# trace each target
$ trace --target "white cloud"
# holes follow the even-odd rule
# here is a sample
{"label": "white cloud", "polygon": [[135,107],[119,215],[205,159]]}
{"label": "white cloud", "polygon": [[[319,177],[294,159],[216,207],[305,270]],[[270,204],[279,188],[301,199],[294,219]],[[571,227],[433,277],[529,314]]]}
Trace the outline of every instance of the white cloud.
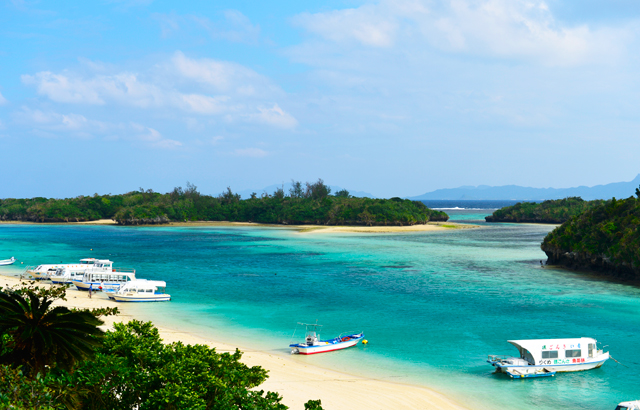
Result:
{"label": "white cloud", "polygon": [[180,78],[194,81],[201,84],[205,84],[212,87],[212,91],[225,93],[231,95],[235,94],[249,97],[253,96],[257,97],[283,95],[282,91],[265,77],[246,67],[235,63],[204,58],[200,59],[193,59],[186,57],[182,52],[176,51],[171,59],[172,67]]}
{"label": "white cloud", "polygon": [[[44,71],[31,75],[22,75],[22,80],[25,84],[35,86],[39,94],[59,103],[84,104],[101,106],[112,105],[131,106],[144,109],[179,109],[190,113],[211,116],[232,115],[232,117],[251,122],[256,121],[282,128],[291,128],[297,124],[296,119],[272,101],[282,98],[286,95],[267,78],[239,64],[209,59],[191,59],[178,50],[169,61],[155,65],[145,72],[137,73],[122,71],[109,74],[104,73],[105,70],[114,69],[101,64],[94,66],[100,72],[86,77],[67,70],[60,73]],[[90,70],[94,67],[83,60],[83,65]],[[274,107],[267,109],[262,108],[266,103]],[[192,92],[196,88],[198,93]]]}
{"label": "white cloud", "polygon": [[76,131],[92,127],[103,130],[104,126],[101,122],[95,121],[90,121],[85,117],[79,114],[72,113],[66,114],[61,114],[51,111],[33,110],[27,107],[22,107],[22,109],[14,114],[15,119],[20,123],[38,126],[45,126],[52,130],[63,130]]}
{"label": "white cloud", "polygon": [[183,145],[181,142],[163,137],[160,132],[152,128],[143,126],[139,124],[131,123],[132,127],[136,130],[140,132],[137,136],[138,140],[152,147],[164,149],[175,149],[180,147]]}
{"label": "white cloud", "polygon": [[384,7],[377,5],[365,5],[355,9],[337,10],[329,12],[313,14],[303,13],[295,17],[294,22],[309,31],[336,42],[350,41],[354,40],[368,46],[387,47],[392,45],[399,24],[392,15],[382,12]]}
{"label": "white cloud", "polygon": [[47,71],[29,75],[22,75],[21,80],[28,85],[35,85],[39,94],[44,95],[56,102],[71,103],[79,103],[97,105],[104,105],[109,100],[140,107],[159,106],[164,104],[165,92],[156,86],[140,81],[136,74],[124,72],[112,75],[99,75],[86,79],[72,73],[57,74]]}
{"label": "white cloud", "polygon": [[0,105],[6,104],[7,102],[6,98],[0,93]]}
{"label": "white cloud", "polygon": [[354,43],[370,47],[395,47],[418,53],[421,46],[432,46],[454,53],[464,53],[505,58],[523,58],[550,65],[572,65],[613,59],[621,53],[621,44],[625,38],[625,31],[605,28],[593,29],[586,25],[570,26],[564,25],[556,20],[545,2],[541,0],[446,0],[440,1],[418,0],[385,0],[377,4],[368,4],[357,8],[312,14],[305,13],[297,16],[293,22],[326,40],[343,45]]}
{"label": "white cloud", "polygon": [[264,157],[268,155],[268,152],[258,148],[248,148],[244,149],[236,149],[235,151],[235,155],[245,157],[260,158]]}
{"label": "white cloud", "polygon": [[252,116],[259,122],[275,126],[282,128],[294,128],[297,124],[297,120],[292,116],[281,109],[278,104],[274,104],[272,108],[268,108],[258,107],[260,113]]}
{"label": "white cloud", "polygon": [[161,29],[161,36],[165,38],[184,31],[199,30],[203,30],[207,33],[209,37],[215,40],[226,40],[231,42],[235,42],[255,44],[260,40],[260,26],[252,24],[250,20],[238,10],[226,10],[222,12],[221,19],[213,20],[207,17],[191,15],[178,15],[174,12],[168,14],[160,13],[153,13],[152,18],[158,21]]}
{"label": "white cloud", "polygon": [[189,95],[182,95],[181,97],[187,110],[201,114],[220,114],[226,111],[227,107],[223,104],[228,98],[223,96],[221,97],[209,97],[204,95],[193,94]]}

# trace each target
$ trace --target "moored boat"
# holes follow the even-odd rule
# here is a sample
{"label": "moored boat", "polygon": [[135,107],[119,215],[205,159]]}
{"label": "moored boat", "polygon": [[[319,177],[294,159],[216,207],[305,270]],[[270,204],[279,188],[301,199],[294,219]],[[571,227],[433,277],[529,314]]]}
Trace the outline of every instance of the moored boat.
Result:
{"label": "moored boat", "polygon": [[623,402],[619,403],[615,410],[640,410],[640,400],[635,400],[637,401],[633,401]]}
{"label": "moored boat", "polygon": [[157,281],[142,279],[136,279],[123,285],[117,290],[114,292],[108,292],[107,294],[109,298],[119,302],[153,302],[170,301],[170,295],[165,293],[166,282],[162,281]]}
{"label": "moored boat", "polygon": [[302,343],[294,344],[290,344],[291,354],[298,354],[307,355],[332,351],[339,350],[354,346],[360,341],[364,339],[364,332],[346,332],[341,334],[336,338],[325,340],[319,340],[319,335],[318,330],[323,325],[298,323],[300,325],[306,326],[306,330],[305,341]]}
{"label": "moored boat", "polygon": [[131,281],[136,280],[135,273],[135,269],[117,268],[112,267],[113,262],[106,260],[96,260],[94,264],[94,268],[86,270],[83,274],[81,279],[72,281],[78,290],[91,290],[95,291],[111,289],[118,289],[123,285]]}
{"label": "moored boat", "polygon": [[14,264],[16,260],[14,257],[9,258],[11,259],[1,260],[0,261],[0,266],[5,266]]}
{"label": "moored boat", "polygon": [[69,271],[67,268],[57,268],[54,273],[53,273],[48,277],[53,284],[72,284],[76,281],[80,281],[83,277],[83,273],[73,272]]}
{"label": "moored boat", "polygon": [[28,266],[25,270],[26,273],[37,279],[49,279],[51,275],[55,275],[58,268],[66,269],[71,273],[83,273],[88,270],[95,268],[95,262],[99,260],[95,258],[86,258],[80,260],[79,263],[69,264],[44,264],[36,266]]}
{"label": "moored boat", "polygon": [[609,357],[609,353],[597,348],[597,342],[594,338],[584,338],[560,339],[509,340],[520,352],[520,357],[489,355],[487,362],[493,365],[498,372],[506,373],[515,371],[522,372],[541,371],[545,369],[550,372],[567,372],[588,370],[602,366]]}

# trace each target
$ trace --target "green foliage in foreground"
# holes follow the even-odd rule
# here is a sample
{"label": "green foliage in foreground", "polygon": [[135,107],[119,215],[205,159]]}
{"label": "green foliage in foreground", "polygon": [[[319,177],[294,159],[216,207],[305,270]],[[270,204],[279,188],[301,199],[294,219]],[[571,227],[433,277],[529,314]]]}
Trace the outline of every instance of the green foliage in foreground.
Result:
{"label": "green foliage in foreground", "polygon": [[545,223],[560,224],[588,210],[601,205],[606,201],[601,200],[585,201],[579,197],[571,197],[569,198],[554,200],[548,200],[540,203],[530,202],[523,202],[497,210],[491,215],[484,218],[488,222],[512,222]]}
{"label": "green foliage in foreground", "polygon": [[[86,333],[69,332],[66,340],[52,338],[47,348],[37,353],[48,358],[46,366],[34,366],[19,359],[13,354],[19,340],[32,339],[31,345],[47,331],[20,333],[24,326],[19,320],[12,325],[5,323],[0,341],[0,408],[61,410],[66,409],[204,409],[286,409],[279,394],[254,389],[267,379],[267,371],[259,366],[249,367],[239,361],[243,354],[237,350],[233,353],[217,353],[215,349],[202,345],[185,345],[181,343],[163,344],[156,328],[149,322],[132,321],[126,324],[116,324],[114,330],[103,333],[98,329],[94,311],[76,311],[83,320]],[[18,300],[23,299],[29,306],[22,306],[24,316],[29,318],[31,311],[40,310],[52,298],[50,294],[23,287],[18,292],[14,289],[0,289],[0,297]],[[86,355],[79,361],[55,354],[63,346],[75,345],[89,338],[93,338],[91,355]],[[0,304],[0,317],[14,316],[15,306]],[[305,408],[322,410],[320,400],[306,403]],[[63,324],[64,320],[54,314],[49,322]],[[44,311],[44,317],[58,309],[49,306]]]}
{"label": "green foliage in foreground", "polygon": [[229,189],[217,197],[200,194],[196,187],[188,183],[186,189],[176,187],[171,193],[163,194],[143,189],[120,195],[99,195],[62,199],[33,198],[29,199],[0,199],[0,220],[32,221],[37,222],[71,222],[104,219],[115,219],[121,224],[142,224],[165,223],[172,221],[217,221],[250,222],[273,224],[379,225],[406,225],[423,224],[429,221],[448,221],[447,214],[427,208],[422,202],[397,198],[385,199],[354,198],[345,190],[330,196],[331,190],[320,180],[313,184],[307,183],[305,189],[300,182],[294,182],[294,187],[286,194],[281,188],[272,195],[264,194],[260,197],[253,195],[251,199],[243,200]]}
{"label": "green foliage in foreground", "polygon": [[546,236],[541,246],[549,258],[549,263],[554,263],[581,268],[600,270],[619,276],[640,278],[640,199],[632,197],[622,200],[615,199],[601,203],[564,223]]}

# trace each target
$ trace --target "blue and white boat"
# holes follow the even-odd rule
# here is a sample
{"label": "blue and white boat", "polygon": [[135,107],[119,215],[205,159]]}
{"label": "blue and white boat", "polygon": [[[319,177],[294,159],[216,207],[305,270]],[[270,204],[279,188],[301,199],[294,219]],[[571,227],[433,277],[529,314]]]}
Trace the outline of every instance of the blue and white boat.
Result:
{"label": "blue and white boat", "polygon": [[11,259],[1,260],[0,261],[0,266],[5,266],[14,264],[16,260],[14,257],[9,258]]}
{"label": "blue and white boat", "polygon": [[95,291],[111,289],[119,289],[121,285],[131,281],[136,280],[135,273],[135,269],[117,268],[113,268],[113,262],[108,260],[96,260],[94,264],[94,268],[86,270],[82,275],[81,279],[75,279],[71,282],[75,285],[78,290],[91,290]]}
{"label": "blue and white boat", "polygon": [[498,372],[509,373],[517,372],[521,373],[530,372],[567,372],[588,370],[600,367],[609,359],[609,353],[597,348],[597,342],[594,338],[555,339],[511,340],[507,341],[517,348],[520,353],[519,357],[489,355],[487,362],[494,366]]}
{"label": "blue and white boat", "polygon": [[323,325],[298,323],[300,325],[306,326],[306,330],[305,341],[302,343],[294,344],[290,344],[291,354],[297,354],[308,355],[339,350],[354,346],[359,342],[364,339],[364,332],[346,332],[341,334],[336,338],[325,340],[319,340],[319,335],[318,330]]}
{"label": "blue and white boat", "polygon": [[166,282],[162,281],[157,281],[142,279],[137,279],[123,284],[119,289],[113,292],[107,292],[108,298],[119,302],[153,302],[170,301],[170,295],[165,293]]}

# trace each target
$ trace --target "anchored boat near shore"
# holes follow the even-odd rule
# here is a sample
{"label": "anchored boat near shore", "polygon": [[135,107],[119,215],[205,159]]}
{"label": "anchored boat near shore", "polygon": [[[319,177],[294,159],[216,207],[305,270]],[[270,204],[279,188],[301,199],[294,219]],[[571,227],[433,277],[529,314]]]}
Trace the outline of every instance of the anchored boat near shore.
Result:
{"label": "anchored boat near shore", "polygon": [[108,298],[120,302],[151,302],[170,301],[170,295],[165,293],[166,282],[162,281],[157,281],[142,279],[137,279],[122,285],[119,289],[114,292],[108,292],[107,294]]}
{"label": "anchored boat near shore", "polygon": [[5,266],[14,264],[16,260],[14,257],[9,258],[11,259],[1,260],[0,261],[0,266]]}
{"label": "anchored boat near shore", "polygon": [[508,341],[519,350],[520,357],[489,355],[487,362],[495,367],[496,371],[510,374],[547,374],[553,372],[568,372],[588,370],[600,367],[609,359],[609,353],[597,348],[597,342],[594,338],[557,339],[512,340]]}
{"label": "anchored boat near shore", "polygon": [[[28,274],[37,279],[48,279],[52,276],[61,274],[57,269],[64,269],[67,274],[82,274],[88,270],[95,269],[95,265],[99,260],[95,258],[87,258],[79,260],[79,263],[67,264],[59,263],[61,264],[44,264],[36,266],[29,266],[25,268],[25,273]],[[101,270],[111,269],[111,267],[101,266]]]}
{"label": "anchored boat near shore", "polygon": [[336,338],[325,340],[319,340],[319,329],[323,325],[299,323],[297,324],[306,326],[306,330],[305,341],[302,343],[294,344],[290,344],[291,354],[298,354],[307,355],[332,351],[339,350],[354,346],[360,341],[364,339],[364,332],[359,332],[355,333],[349,332],[342,333]]}

